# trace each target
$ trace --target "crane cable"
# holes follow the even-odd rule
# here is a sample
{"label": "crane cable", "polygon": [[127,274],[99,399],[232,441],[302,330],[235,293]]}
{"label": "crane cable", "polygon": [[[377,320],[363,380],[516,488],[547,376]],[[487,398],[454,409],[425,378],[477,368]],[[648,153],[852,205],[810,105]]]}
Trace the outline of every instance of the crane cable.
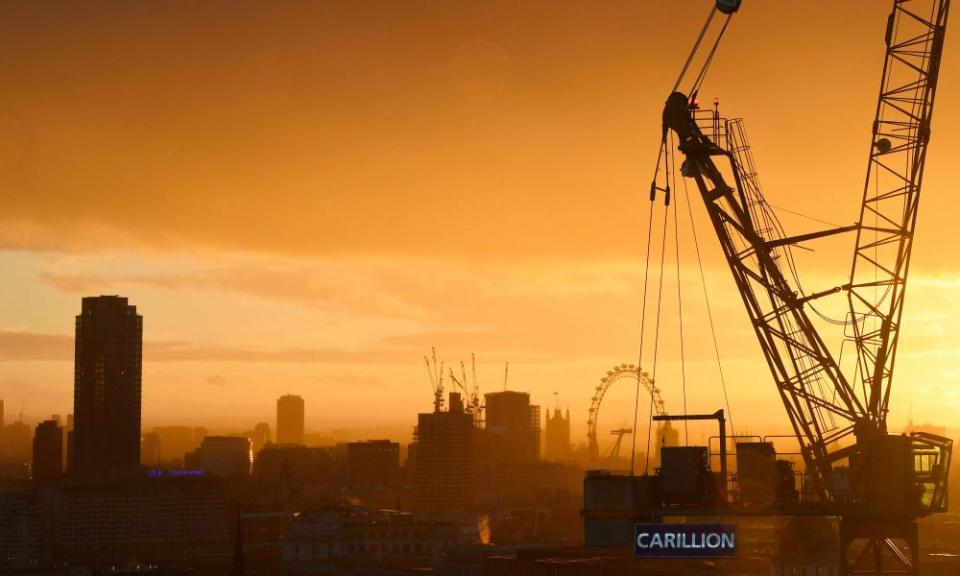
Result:
{"label": "crane cable", "polygon": [[[728,12],[724,11],[726,17],[692,85],[687,94],[690,98],[694,99],[704,80],[712,62],[717,49],[726,31],[734,11]],[[680,87],[694,59],[698,53],[706,35],[711,26],[714,17],[719,10],[717,4],[714,4],[705,21],[670,93],[676,92]]]}
{"label": "crane cable", "polygon": [[664,205],[665,206],[661,239],[661,248],[656,315],[654,337],[654,345],[650,391],[649,395],[650,404],[648,424],[647,447],[645,457],[644,475],[648,475],[651,449],[654,396],[657,384],[657,365],[659,346],[659,339],[661,320],[664,269],[667,239],[666,235],[668,222],[670,199],[670,191],[669,182],[671,170],[665,165],[667,182]]}
{"label": "crane cable", "polygon": [[[637,381],[635,393],[634,420],[633,424],[630,473],[631,477],[635,475],[636,440],[637,418],[639,407],[640,390],[642,379],[642,364],[644,343],[647,301],[647,290],[649,274],[650,253],[653,225],[653,213],[656,190],[656,173],[655,171],[650,193],[650,209],[647,228],[647,239],[645,263],[644,282],[640,328],[640,337],[637,367]],[[661,144],[657,160],[657,170],[659,171],[660,160],[665,150],[665,139]]]}
{"label": "crane cable", "polygon": [[686,60],[676,81],[670,93],[677,91],[692,61],[695,56],[710,25],[717,11],[716,5],[715,4],[709,13],[705,23],[702,28],[692,49]]}
{"label": "crane cable", "polygon": [[[685,350],[683,318],[682,292],[681,288],[682,284],[681,279],[679,222],[676,200],[673,204],[674,235],[675,249],[675,261],[676,269],[679,330],[680,359],[681,381],[683,404],[683,413],[688,415],[687,400]],[[688,421],[684,419],[684,446],[688,445],[689,439]],[[676,191],[676,168],[673,164],[672,177],[672,186]],[[673,136],[671,133],[671,150],[673,147]]]}
{"label": "crane cable", "polygon": [[714,43],[690,91],[690,96],[693,97],[698,93],[708,71],[720,42],[724,35],[731,19],[732,14],[728,14]]}
{"label": "crane cable", "polygon": [[694,222],[689,193],[685,178],[681,178],[684,190],[685,199],[687,206],[695,252],[697,258],[701,281],[710,329],[717,363],[718,372],[732,435],[736,435],[734,421],[724,376],[716,330],[709,298],[707,285]]}
{"label": "crane cable", "polygon": [[[665,187],[661,189],[657,185],[657,176],[660,172],[661,161],[669,154],[667,143],[667,131],[664,130],[658,151],[649,195],[650,209],[647,228],[647,240],[644,270],[644,281],[640,328],[640,339],[638,355],[630,472],[631,476],[635,475],[636,446],[640,391],[643,375],[642,366],[645,337],[647,302],[647,290],[649,283],[650,253],[652,241],[653,221],[656,193],[659,189],[665,193],[665,209],[662,240],[654,350],[653,373],[650,395],[650,407],[645,474],[648,472],[653,412],[653,389],[656,385],[656,368],[659,339],[660,315],[662,300],[663,275],[666,245],[666,232],[670,201],[670,179],[672,173],[675,182],[675,170],[671,171],[664,160],[665,176]],[[689,94],[692,100],[703,83],[720,42],[729,24],[730,19],[736,8],[729,11],[718,8],[719,0],[711,9],[683,66],[671,92],[676,92],[686,75],[693,60],[697,54],[717,12],[724,12],[726,18],[706,58],[697,75]],[[685,366],[682,366],[682,380],[684,409],[686,413],[686,385]],[[679,237],[676,231],[677,245],[678,303],[680,298],[679,277]],[[711,315],[711,328],[719,367],[719,351]],[[720,373],[728,414],[730,410],[721,366]],[[675,224],[676,228],[676,207],[674,207]],[[733,422],[731,413],[731,429],[733,429]],[[697,248],[697,256],[699,261],[699,248]],[[706,285],[704,279],[704,290],[706,295]],[[700,268],[703,279],[702,262]],[[688,206],[689,210],[689,195],[687,195]],[[683,354],[681,341],[681,356]]]}

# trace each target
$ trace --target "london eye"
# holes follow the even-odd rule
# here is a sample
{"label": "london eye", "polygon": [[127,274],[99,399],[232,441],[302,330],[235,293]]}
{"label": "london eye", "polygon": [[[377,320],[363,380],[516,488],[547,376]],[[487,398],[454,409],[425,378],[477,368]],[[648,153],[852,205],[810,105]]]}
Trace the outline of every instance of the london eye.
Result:
{"label": "london eye", "polygon": [[[600,416],[603,400],[609,390],[615,385],[637,387],[638,382],[646,392],[645,396],[652,399],[652,410],[655,415],[665,415],[664,403],[659,390],[647,373],[640,370],[633,364],[620,364],[607,371],[596,387],[590,405],[588,419],[588,450],[592,461],[599,461],[601,457],[598,436]],[[610,432],[618,437],[615,447],[619,449],[620,441],[625,433],[633,433],[632,429],[621,429]],[[609,459],[615,459],[618,454],[611,454]]]}

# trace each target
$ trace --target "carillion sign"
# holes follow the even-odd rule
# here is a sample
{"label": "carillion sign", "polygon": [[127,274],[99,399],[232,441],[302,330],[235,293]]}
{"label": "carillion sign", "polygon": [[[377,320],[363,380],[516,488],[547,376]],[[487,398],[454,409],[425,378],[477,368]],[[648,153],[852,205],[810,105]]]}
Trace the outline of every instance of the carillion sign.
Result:
{"label": "carillion sign", "polygon": [[734,557],[736,553],[736,526],[716,524],[644,524],[635,524],[634,542],[635,556],[639,558],[705,558]]}

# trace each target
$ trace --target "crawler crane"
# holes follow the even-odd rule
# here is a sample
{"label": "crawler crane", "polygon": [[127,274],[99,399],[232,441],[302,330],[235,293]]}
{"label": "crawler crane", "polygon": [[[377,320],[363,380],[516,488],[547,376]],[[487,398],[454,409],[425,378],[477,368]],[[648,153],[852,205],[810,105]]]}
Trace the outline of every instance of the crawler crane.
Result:
{"label": "crawler crane", "polygon": [[[871,574],[894,568],[900,573],[919,573],[917,518],[946,510],[948,471],[952,446],[950,439],[923,433],[896,435],[888,432],[886,423],[918,208],[950,0],[895,0],[885,30],[886,55],[872,130],[867,174],[858,221],[853,225],[794,236],[786,236],[760,190],[740,119],[723,120],[715,110],[700,110],[695,103],[703,71],[687,93],[680,92],[679,80],[663,109],[663,154],[670,154],[673,138],[683,158],[682,176],[694,180],[801,448],[806,477],[821,513],[839,518],[842,573],[859,573],[867,563]],[[806,293],[800,285],[790,249],[801,243],[844,233],[856,238],[849,279],[838,286]],[[849,367],[841,366],[814,323],[819,298],[845,294],[847,301],[846,336],[857,354]],[[724,19],[724,29],[740,3],[718,0],[712,11]],[[655,180],[650,195],[670,189]]]}

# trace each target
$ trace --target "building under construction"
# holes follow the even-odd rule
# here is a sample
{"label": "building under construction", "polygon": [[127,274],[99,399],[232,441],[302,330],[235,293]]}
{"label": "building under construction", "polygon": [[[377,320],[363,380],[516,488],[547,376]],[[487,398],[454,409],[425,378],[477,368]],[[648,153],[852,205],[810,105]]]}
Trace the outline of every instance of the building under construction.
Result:
{"label": "building under construction", "polygon": [[484,434],[489,452],[489,464],[494,465],[513,463],[539,462],[541,433],[540,426],[540,406],[531,404],[529,393],[504,390],[485,394],[485,407]]}
{"label": "building under construction", "polygon": [[474,442],[475,436],[474,415],[465,411],[460,393],[450,392],[447,411],[438,408],[432,412],[419,414],[414,449],[416,492],[418,512],[426,516],[469,509],[472,503],[474,484]]}

